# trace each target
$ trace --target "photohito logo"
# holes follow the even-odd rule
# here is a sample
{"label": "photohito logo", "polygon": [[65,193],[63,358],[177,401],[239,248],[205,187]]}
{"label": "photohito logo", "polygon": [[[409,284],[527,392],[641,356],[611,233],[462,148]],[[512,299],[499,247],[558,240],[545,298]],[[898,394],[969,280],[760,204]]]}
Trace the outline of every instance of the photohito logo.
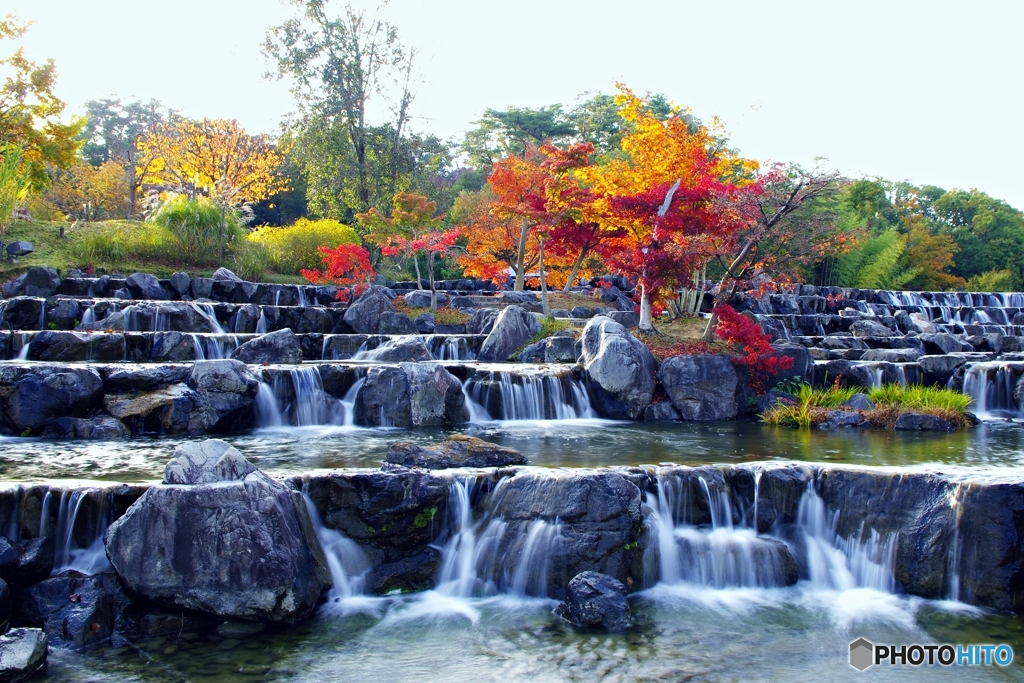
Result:
{"label": "photohito logo", "polygon": [[876,645],[862,637],[850,643],[849,664],[858,670],[863,671],[875,664],[904,665],[919,666],[923,664],[947,666],[986,666],[993,665],[1006,666],[1013,662],[1013,649],[1007,644],[961,645],[944,644]]}

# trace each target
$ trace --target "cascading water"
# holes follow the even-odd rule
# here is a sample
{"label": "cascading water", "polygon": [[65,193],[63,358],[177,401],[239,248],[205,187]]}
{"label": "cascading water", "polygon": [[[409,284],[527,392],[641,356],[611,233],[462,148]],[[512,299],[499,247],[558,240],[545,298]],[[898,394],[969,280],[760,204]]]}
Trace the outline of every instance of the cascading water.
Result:
{"label": "cascading water", "polygon": [[466,338],[455,336],[424,335],[419,338],[424,342],[434,359],[440,361],[468,361],[475,360],[477,354],[468,346]]}
{"label": "cascading water", "polygon": [[1003,361],[973,363],[968,367],[964,375],[963,392],[972,397],[972,409],[981,419],[1003,418],[1024,419],[1024,408],[1017,395],[1017,384],[1024,373],[1024,362]]}
{"label": "cascading water", "polygon": [[[348,420],[343,402],[324,391],[319,369],[315,366],[307,366],[288,370],[286,375],[282,373],[275,376],[269,390],[261,386],[257,394],[256,416],[258,428],[282,426],[286,423],[296,426],[345,425]],[[288,396],[287,405],[282,409],[282,396]]]}
{"label": "cascading water", "polygon": [[[466,598],[505,593],[517,596],[545,596],[547,592],[548,565],[562,541],[560,521],[532,520],[521,539],[509,538],[509,522],[486,514],[474,520],[472,500],[474,492],[473,480],[459,478],[454,481],[449,490],[449,517],[447,529],[442,536],[447,538],[441,550],[442,556],[436,591],[448,597]],[[490,495],[498,495],[503,479]]]}
{"label": "cascading water", "polygon": [[[97,531],[91,542],[86,547],[78,547],[75,540],[75,528],[83,502],[91,490],[62,491],[59,504],[57,526],[55,532],[57,545],[55,550],[53,575],[69,569],[92,575],[110,569],[110,565],[106,553],[104,543],[104,535],[110,520],[106,519],[101,508],[96,527]],[[49,491],[44,499],[43,515],[46,516]],[[40,528],[44,526],[41,519]]]}
{"label": "cascading water", "polygon": [[658,477],[656,492],[647,495],[647,526],[651,531],[652,545],[645,558],[647,577],[665,584],[690,584],[714,589],[733,588],[764,588],[786,585],[794,570],[793,561],[801,568],[800,576],[810,587],[838,590],[868,588],[887,593],[894,593],[895,534],[884,538],[872,529],[844,538],[835,532],[839,512],[829,513],[810,482],[799,502],[796,524],[784,538],[757,532],[756,526],[760,472],[755,477],[754,513],[737,526],[732,523],[734,515],[727,492],[717,490],[701,477],[700,483],[712,521],[710,526],[697,526],[685,520],[688,504],[676,482]]}
{"label": "cascading water", "polygon": [[327,596],[329,601],[341,603],[343,608],[359,605],[357,599],[365,595],[365,577],[371,566],[369,558],[356,542],[337,530],[325,527],[318,511],[309,495],[307,482],[302,487],[302,496],[318,539],[326,557],[333,585]]}
{"label": "cascading water", "polygon": [[463,385],[471,415],[471,422],[495,420],[553,420],[597,418],[597,413],[592,407],[586,390],[579,379],[563,371],[547,369],[536,370],[532,369],[524,372],[512,372],[500,370],[489,371],[484,378],[471,378]]}

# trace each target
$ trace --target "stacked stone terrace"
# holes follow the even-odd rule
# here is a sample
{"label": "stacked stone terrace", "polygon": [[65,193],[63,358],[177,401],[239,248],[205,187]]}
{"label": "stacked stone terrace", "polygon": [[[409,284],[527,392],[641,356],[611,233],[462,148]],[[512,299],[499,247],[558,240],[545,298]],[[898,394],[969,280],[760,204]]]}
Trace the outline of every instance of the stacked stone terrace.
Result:
{"label": "stacked stone terrace", "polygon": [[1024,392],[1024,293],[936,292],[902,292],[798,285],[791,294],[737,295],[736,307],[756,314],[764,329],[778,340],[786,340],[805,347],[813,361],[813,382],[818,385],[830,385],[838,375],[845,384],[872,386],[895,382],[944,386],[963,391],[975,397],[975,410],[984,417],[1021,418]]}
{"label": "stacked stone terrace", "polygon": [[[429,313],[412,318],[395,310],[392,301],[400,296],[413,308],[429,307],[430,294],[398,282],[394,288],[375,286],[350,304],[337,301],[337,287],[266,284],[242,281],[226,270],[210,278],[192,278],[181,272],[165,280],[139,273],[126,277],[60,278],[53,269],[35,268],[4,286],[0,311],[0,433],[95,438],[144,433],[195,433],[293,425],[434,426],[463,423],[475,419],[533,419],[593,416],[576,364],[582,349],[572,334],[529,347],[529,365],[503,362],[540,328],[532,311],[541,305],[532,292],[495,292],[491,284],[468,280],[440,282],[438,300],[474,314],[466,324],[438,324]],[[492,334],[500,311],[515,303],[521,319],[507,323],[515,334]],[[582,322],[596,311],[583,308],[555,314]],[[629,299],[615,288],[610,304],[625,308]]]}

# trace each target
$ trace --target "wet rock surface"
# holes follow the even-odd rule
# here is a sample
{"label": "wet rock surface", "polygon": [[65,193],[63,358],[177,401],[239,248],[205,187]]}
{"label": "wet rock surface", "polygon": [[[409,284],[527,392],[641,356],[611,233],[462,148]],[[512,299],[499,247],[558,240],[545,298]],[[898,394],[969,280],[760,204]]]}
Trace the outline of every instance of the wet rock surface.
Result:
{"label": "wet rock surface", "polygon": [[107,555],[129,593],[160,604],[244,620],[290,622],[308,615],[317,603],[320,593],[329,583],[319,543],[303,518],[296,494],[254,468],[224,442],[205,443],[200,449],[190,446],[177,451],[164,476],[173,484],[150,487],[108,530],[106,538]]}
{"label": "wet rock surface", "polygon": [[4,634],[0,635],[0,682],[11,683],[26,680],[41,667],[45,664],[47,657],[47,636],[41,629],[33,628],[15,628]]}
{"label": "wet rock surface", "polygon": [[398,465],[428,469],[440,469],[462,467],[500,467],[526,464],[527,460],[519,451],[494,444],[475,437],[458,434],[453,434],[437,446],[424,446],[403,442],[396,443],[391,446],[385,458],[385,462]]}
{"label": "wet rock surface", "polygon": [[678,356],[667,359],[658,369],[658,378],[683,420],[721,420],[734,418],[738,411],[735,395],[738,379],[736,370],[727,356],[718,355]]}
{"label": "wet rock surface", "polygon": [[626,595],[626,586],[613,577],[593,571],[585,571],[575,576],[568,584],[565,598],[556,608],[557,614],[576,627],[612,631],[624,631],[632,625],[632,617]]}

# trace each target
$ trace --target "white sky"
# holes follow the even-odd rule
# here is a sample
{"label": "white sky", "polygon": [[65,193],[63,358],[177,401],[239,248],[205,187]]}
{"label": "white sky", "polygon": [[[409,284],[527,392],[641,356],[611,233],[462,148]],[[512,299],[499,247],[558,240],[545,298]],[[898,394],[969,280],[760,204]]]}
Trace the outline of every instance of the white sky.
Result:
{"label": "white sky", "polygon": [[[808,164],[819,155],[843,173],[982,190],[1024,209],[1024,186],[1019,168],[1023,154],[1020,29],[1024,24],[1024,3],[1013,1],[765,1],[619,0],[393,0],[384,15],[397,25],[402,41],[420,48],[421,85],[413,109],[415,129],[457,139],[486,108],[571,104],[582,90],[611,92],[618,80],[638,91],[662,92],[705,119],[722,117],[734,144],[748,157]],[[109,96],[155,98],[188,116],[237,118],[251,132],[273,132],[293,105],[286,85],[261,78],[269,66],[259,51],[265,28],[297,12],[280,0],[0,0],[0,15],[12,11],[35,22],[25,39],[27,55],[34,59],[55,58],[60,75],[56,92],[77,112],[86,100]],[[372,10],[375,3],[357,0],[353,4]]]}

